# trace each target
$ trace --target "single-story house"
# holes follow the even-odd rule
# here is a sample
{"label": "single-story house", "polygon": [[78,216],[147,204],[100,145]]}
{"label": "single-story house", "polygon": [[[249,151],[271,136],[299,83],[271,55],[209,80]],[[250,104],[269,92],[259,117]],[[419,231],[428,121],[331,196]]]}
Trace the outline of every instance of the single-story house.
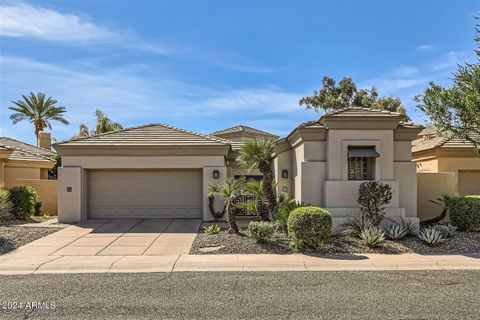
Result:
{"label": "single-story house", "polygon": [[442,193],[453,196],[476,195],[480,194],[480,154],[476,152],[472,143],[459,139],[454,139],[446,135],[439,134],[434,127],[428,127],[419,133],[418,138],[412,142],[412,160],[416,163],[418,184],[418,214],[421,219],[426,219],[431,218],[439,214],[442,208],[428,200],[434,200],[441,197]]}
{"label": "single-story house", "polygon": [[48,170],[55,166],[55,161],[51,158],[56,154],[50,149],[50,133],[45,132],[41,132],[42,140],[41,147],[34,146],[24,142],[7,137],[0,137],[0,187],[10,187],[22,185],[28,185],[32,186],[37,190],[38,196],[38,201],[42,202],[42,210],[53,214],[57,214],[57,189],[56,180],[49,180]]}
{"label": "single-story house", "polygon": [[[93,136],[61,142],[54,146],[62,158],[62,166],[59,170],[58,191],[59,221],[74,222],[89,218],[194,218],[213,219],[208,206],[208,185],[221,184],[228,178],[253,174],[239,167],[235,159],[242,142],[258,137],[275,139],[275,135],[243,126],[238,126],[207,135],[196,133],[162,124],[151,124]],[[416,221],[416,185],[415,164],[411,162],[411,143],[420,131],[422,127],[403,122],[400,114],[374,110],[353,108],[325,115],[318,120],[300,125],[285,138],[277,141],[273,158],[273,167],[280,192],[285,192],[299,201],[325,207],[333,213],[335,222],[339,222],[360,211],[356,202],[358,187],[362,181],[379,180],[392,186],[393,198],[387,209],[389,216],[410,218]]]}

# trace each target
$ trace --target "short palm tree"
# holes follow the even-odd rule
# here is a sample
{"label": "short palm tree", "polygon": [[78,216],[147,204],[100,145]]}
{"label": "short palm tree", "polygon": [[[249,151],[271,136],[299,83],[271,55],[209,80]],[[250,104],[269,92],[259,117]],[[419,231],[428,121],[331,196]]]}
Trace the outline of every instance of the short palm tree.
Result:
{"label": "short palm tree", "polygon": [[95,131],[92,133],[96,134],[107,133],[105,132],[115,131],[123,129],[122,125],[116,122],[113,122],[104,112],[99,109],[97,109],[95,113],[96,120],[96,124]]}
{"label": "short palm tree", "polygon": [[250,202],[247,205],[249,209],[253,209],[261,216],[263,220],[270,220],[270,216],[269,209],[266,204],[265,200],[266,200],[265,192],[263,183],[259,181],[250,181],[246,183],[245,188],[245,192],[255,197],[254,203]]}
{"label": "short palm tree", "polygon": [[242,193],[245,183],[245,178],[240,179],[227,179],[224,185],[216,186],[211,186],[209,189],[209,195],[215,195],[219,196],[225,200],[226,206],[226,212],[227,222],[229,226],[228,233],[238,233],[238,227],[235,220],[234,210],[235,206],[234,200]]}
{"label": "short palm tree", "polygon": [[32,91],[29,96],[22,95],[23,100],[12,101],[12,103],[16,105],[8,108],[15,112],[10,117],[14,125],[15,124],[23,120],[27,120],[34,125],[35,130],[35,134],[38,138],[38,133],[48,127],[51,129],[50,121],[57,121],[67,125],[70,123],[62,116],[66,111],[65,107],[61,106],[57,106],[58,101],[50,97],[46,98],[44,93],[38,93],[35,95]]}
{"label": "short palm tree", "polygon": [[257,140],[246,141],[243,145],[237,160],[245,167],[249,169],[256,167],[259,169],[263,176],[263,187],[266,198],[266,205],[270,213],[274,212],[276,208],[276,199],[273,187],[273,174],[271,164],[271,156],[274,150],[274,143],[272,140],[262,139],[255,139]]}

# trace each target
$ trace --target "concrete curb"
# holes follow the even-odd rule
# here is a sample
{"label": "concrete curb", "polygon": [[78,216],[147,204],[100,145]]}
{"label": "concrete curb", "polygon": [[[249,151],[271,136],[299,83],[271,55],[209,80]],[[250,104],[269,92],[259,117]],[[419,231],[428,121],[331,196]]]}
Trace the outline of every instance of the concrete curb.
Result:
{"label": "concrete curb", "polygon": [[52,256],[27,259],[18,259],[13,254],[0,257],[0,275],[37,274],[105,273],[137,273],[160,272],[223,272],[227,271],[238,272],[266,271],[270,272],[277,271],[382,271],[393,270],[480,270],[480,254],[476,253],[469,255],[430,255],[408,254],[391,255],[375,254],[322,256],[310,256],[301,254],[279,255],[272,254],[254,255],[171,255],[149,256]]}

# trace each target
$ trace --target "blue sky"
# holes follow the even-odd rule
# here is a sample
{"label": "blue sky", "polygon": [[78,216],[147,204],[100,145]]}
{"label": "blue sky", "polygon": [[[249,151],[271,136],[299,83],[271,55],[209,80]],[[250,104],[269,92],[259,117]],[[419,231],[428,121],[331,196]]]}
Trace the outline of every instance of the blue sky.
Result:
{"label": "blue sky", "polygon": [[413,120],[418,123],[426,121],[411,99],[432,81],[448,86],[457,62],[474,61],[474,17],[480,10],[480,1],[259,1],[164,1],[2,1],[0,15],[0,134],[34,143],[33,127],[27,122],[12,125],[9,119],[11,102],[20,98],[22,94],[40,91],[54,97],[68,109],[66,116],[72,125],[53,124],[52,135],[60,141],[77,133],[80,122],[92,128],[95,108],[99,108],[126,127],[148,123],[165,123],[206,134],[238,123],[284,135],[301,122],[321,116],[298,106],[298,100],[319,88],[324,74],[338,79],[350,75],[359,87],[376,86],[382,95],[393,95],[401,98]]}

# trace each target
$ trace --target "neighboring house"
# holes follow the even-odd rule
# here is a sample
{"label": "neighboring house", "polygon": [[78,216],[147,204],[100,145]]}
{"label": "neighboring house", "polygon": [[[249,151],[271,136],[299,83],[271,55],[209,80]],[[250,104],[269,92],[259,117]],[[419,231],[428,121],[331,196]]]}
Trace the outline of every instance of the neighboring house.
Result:
{"label": "neighboring house", "polygon": [[434,127],[428,127],[418,134],[418,138],[413,142],[412,149],[412,160],[416,163],[418,179],[418,211],[420,219],[427,219],[440,214],[442,208],[428,200],[434,200],[441,197],[442,194],[455,195],[467,195],[480,194],[480,154],[476,152],[472,143],[458,139],[452,139],[447,136],[438,134]]}
{"label": "neighboring house", "polygon": [[324,207],[333,214],[334,230],[347,218],[356,215],[360,210],[357,200],[359,185],[365,181],[376,180],[390,185],[393,192],[392,200],[386,207],[387,217],[398,218],[402,217],[417,222],[416,189],[416,178],[415,165],[411,160],[411,141],[415,139],[423,127],[403,122],[401,115],[397,113],[358,108],[353,108],[326,114],[318,120],[301,124],[286,137],[277,143],[274,159],[274,170],[279,190],[287,193],[298,201]]}
{"label": "neighboring house", "polygon": [[[259,175],[256,171],[251,172],[239,167],[235,160],[242,143],[247,140],[259,137],[273,139],[278,137],[246,126],[237,126],[208,135],[204,135],[162,124],[152,124],[84,138],[62,142],[55,145],[56,150],[62,157],[62,166],[59,170],[59,220],[66,222],[79,221],[88,218],[202,218],[209,221],[213,219],[208,206],[207,186],[243,175]],[[301,125],[284,139],[278,140],[273,161],[279,191],[287,193],[299,201],[325,207],[333,213],[336,223],[360,210],[356,201],[358,186],[362,181],[376,179],[391,185],[394,192],[392,201],[387,210],[389,216],[410,218],[416,221],[416,183],[415,166],[411,161],[411,143],[422,127],[403,123],[399,114],[361,109],[350,109],[344,111],[323,116],[320,120]],[[219,201],[216,205],[219,209],[223,206]]]}
{"label": "neighboring house", "polygon": [[[38,201],[42,202],[42,210],[47,211],[51,214],[57,214],[57,189],[56,180],[49,180],[48,170],[55,166],[55,161],[50,158],[56,154],[50,150],[49,142],[41,145],[45,147],[38,147],[7,137],[0,137],[0,186],[7,187],[22,185],[28,185],[32,186],[36,189],[39,196]],[[42,137],[48,136],[48,139],[42,140],[50,142],[49,133],[42,132]]]}

